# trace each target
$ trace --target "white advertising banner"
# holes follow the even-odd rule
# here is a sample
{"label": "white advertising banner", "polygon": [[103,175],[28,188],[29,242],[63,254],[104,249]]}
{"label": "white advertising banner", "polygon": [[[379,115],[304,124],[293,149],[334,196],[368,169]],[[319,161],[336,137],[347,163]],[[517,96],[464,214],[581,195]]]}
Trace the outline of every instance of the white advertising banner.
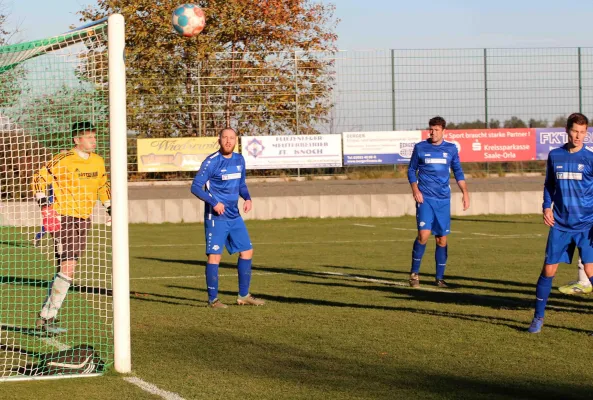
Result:
{"label": "white advertising banner", "polygon": [[246,169],[272,169],[342,167],[342,156],[341,135],[335,134],[325,135],[293,135],[271,136],[241,136],[242,154],[246,160]]}
{"label": "white advertising banner", "polygon": [[415,131],[388,131],[366,132],[343,132],[343,141],[344,165],[360,165],[387,164],[408,163],[415,144],[422,141],[422,132],[419,130]]}

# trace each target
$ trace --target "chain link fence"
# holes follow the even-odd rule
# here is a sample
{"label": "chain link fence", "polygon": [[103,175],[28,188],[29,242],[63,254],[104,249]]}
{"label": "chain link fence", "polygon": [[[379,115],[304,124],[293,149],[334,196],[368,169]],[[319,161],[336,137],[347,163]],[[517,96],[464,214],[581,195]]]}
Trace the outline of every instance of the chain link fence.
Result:
{"label": "chain link fence", "polygon": [[[186,179],[194,175],[189,173],[136,173],[136,139],[199,136],[215,136],[221,127],[229,125],[246,135],[313,134],[340,134],[346,131],[382,131],[424,129],[432,116],[441,115],[449,122],[451,128],[509,128],[563,126],[566,116],[576,110],[593,116],[593,48],[534,48],[530,49],[406,49],[359,51],[342,51],[334,53],[228,53],[211,55],[177,66],[163,59],[161,64],[141,67],[128,62],[129,144],[130,149],[129,169],[132,179]],[[469,166],[475,173],[540,172],[544,169],[540,162],[484,164]],[[354,168],[338,168],[330,170],[307,170],[306,173],[321,174],[353,173]],[[306,171],[260,171],[257,173],[294,175]],[[382,170],[394,171],[393,166]]]}

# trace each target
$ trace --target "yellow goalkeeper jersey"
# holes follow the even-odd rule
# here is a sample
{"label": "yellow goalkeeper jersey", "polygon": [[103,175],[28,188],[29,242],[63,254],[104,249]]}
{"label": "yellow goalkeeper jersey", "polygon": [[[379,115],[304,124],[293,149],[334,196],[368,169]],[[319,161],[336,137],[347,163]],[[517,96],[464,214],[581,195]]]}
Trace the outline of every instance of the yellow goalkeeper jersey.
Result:
{"label": "yellow goalkeeper jersey", "polygon": [[48,164],[34,175],[32,185],[33,191],[37,197],[47,196],[48,185],[52,184],[54,199],[54,208],[57,214],[88,219],[98,198],[104,204],[110,200],[111,195],[103,158],[93,152],[86,160],[75,151],[70,151],[65,153],[56,155]]}

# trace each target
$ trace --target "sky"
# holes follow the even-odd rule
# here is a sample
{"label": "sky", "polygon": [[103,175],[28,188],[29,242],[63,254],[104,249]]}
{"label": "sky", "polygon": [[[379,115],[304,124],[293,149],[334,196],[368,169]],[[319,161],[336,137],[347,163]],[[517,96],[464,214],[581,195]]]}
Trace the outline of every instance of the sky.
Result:
{"label": "sky", "polygon": [[[494,1],[430,0],[405,1],[400,0],[320,0],[326,3],[333,3],[336,7],[335,16],[341,20],[337,28],[339,50],[387,49],[486,48],[576,47],[593,47],[593,8],[590,0],[498,0]],[[10,15],[13,24],[19,23],[23,32],[19,38],[26,41],[59,34],[69,30],[71,24],[80,25],[76,13],[88,4],[93,4],[93,0],[0,0]]]}

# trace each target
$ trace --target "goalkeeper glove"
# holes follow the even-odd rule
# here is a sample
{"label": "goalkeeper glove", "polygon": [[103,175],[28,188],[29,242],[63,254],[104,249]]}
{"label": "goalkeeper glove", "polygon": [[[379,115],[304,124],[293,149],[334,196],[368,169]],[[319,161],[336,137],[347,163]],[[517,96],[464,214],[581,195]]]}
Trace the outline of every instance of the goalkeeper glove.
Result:
{"label": "goalkeeper glove", "polygon": [[108,215],[108,216],[105,223],[107,227],[108,226],[111,226],[112,222],[111,213],[111,206],[107,206],[109,207],[106,207],[106,211]]}
{"label": "goalkeeper glove", "polygon": [[42,214],[42,222],[43,226],[47,232],[55,232],[61,229],[61,224],[60,217],[50,204],[45,206],[42,206],[41,212]]}

